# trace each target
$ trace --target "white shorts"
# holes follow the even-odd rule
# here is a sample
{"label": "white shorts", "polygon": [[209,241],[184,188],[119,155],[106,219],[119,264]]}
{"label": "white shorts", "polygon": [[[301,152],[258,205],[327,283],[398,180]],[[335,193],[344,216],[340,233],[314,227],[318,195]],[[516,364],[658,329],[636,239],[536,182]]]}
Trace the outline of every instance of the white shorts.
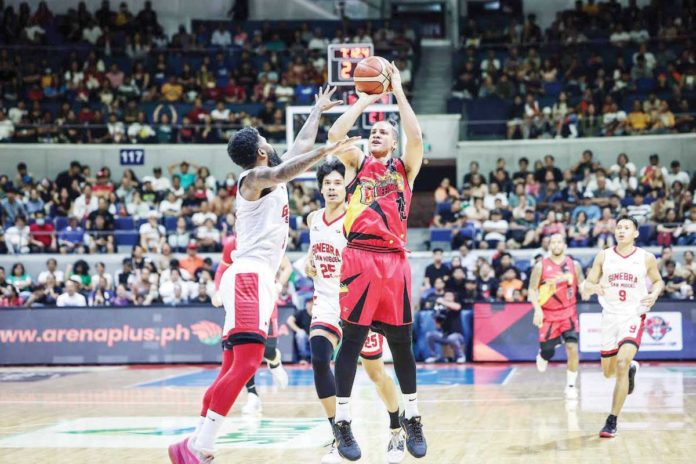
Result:
{"label": "white shorts", "polygon": [[[340,342],[342,336],[342,331],[340,323],[340,309],[337,305],[334,307],[323,299],[317,297],[312,308],[312,319],[310,331],[316,329],[325,331],[334,334]],[[370,330],[363,346],[360,356],[365,359],[378,359],[382,357],[384,339],[383,335],[374,332]]]}
{"label": "white shorts", "polygon": [[256,261],[240,259],[235,261],[224,273],[220,283],[220,291],[222,302],[226,312],[223,334],[229,346],[243,342],[264,342],[268,333],[270,320],[274,310],[276,298],[275,275],[268,267]]}
{"label": "white shorts", "polygon": [[601,357],[611,357],[616,355],[619,349],[623,344],[628,343],[632,344],[639,348],[644,328],[645,315],[629,314],[628,315],[614,314],[603,312],[602,316],[601,331]]}

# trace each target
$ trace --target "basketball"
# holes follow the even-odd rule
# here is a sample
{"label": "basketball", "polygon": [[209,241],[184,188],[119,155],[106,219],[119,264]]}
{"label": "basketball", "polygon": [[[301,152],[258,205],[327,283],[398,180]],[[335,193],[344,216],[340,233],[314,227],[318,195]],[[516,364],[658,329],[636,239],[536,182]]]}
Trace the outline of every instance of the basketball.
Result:
{"label": "basketball", "polygon": [[373,56],[364,59],[360,61],[355,69],[353,74],[356,90],[360,92],[372,95],[376,94],[380,94],[388,91],[390,84],[389,72],[387,66],[387,62],[384,58]]}

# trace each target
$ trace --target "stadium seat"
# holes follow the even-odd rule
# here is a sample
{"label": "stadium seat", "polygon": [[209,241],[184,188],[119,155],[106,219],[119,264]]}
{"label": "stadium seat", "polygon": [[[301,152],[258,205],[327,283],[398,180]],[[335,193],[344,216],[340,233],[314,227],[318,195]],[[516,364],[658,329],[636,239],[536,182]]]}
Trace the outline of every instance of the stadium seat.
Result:
{"label": "stadium seat", "polygon": [[636,92],[643,94],[648,94],[652,92],[655,88],[656,84],[655,79],[651,78],[641,78],[636,81]]}
{"label": "stadium seat", "polygon": [[68,225],[68,218],[63,216],[57,216],[55,219],[55,227],[56,231],[61,231],[65,229]]}
{"label": "stadium seat", "polygon": [[135,231],[131,230],[131,231],[122,230],[120,231],[116,231],[115,236],[115,242],[117,246],[123,246],[132,247],[139,243],[139,234]]}
{"label": "stadium seat", "polygon": [[125,216],[123,217],[119,217],[115,218],[114,223],[114,230],[134,230],[135,226],[133,217],[129,216]]}
{"label": "stadium seat", "polygon": [[642,246],[646,246],[652,244],[656,234],[656,226],[653,224],[644,224],[639,226],[639,236],[637,240],[637,244]]}
{"label": "stadium seat", "polygon": [[177,217],[171,216],[165,216],[164,219],[164,225],[167,232],[171,232],[175,230],[176,229]]}
{"label": "stadium seat", "polygon": [[300,244],[302,251],[306,251],[309,249],[310,239],[310,234],[309,230],[303,230],[300,234]]}
{"label": "stadium seat", "polygon": [[452,230],[444,228],[431,228],[430,231],[430,237],[431,249],[440,248],[447,250],[451,250]]}
{"label": "stadium seat", "polygon": [[547,96],[552,97],[557,97],[560,93],[562,90],[562,86],[561,82],[557,81],[553,81],[555,82],[545,82],[544,85],[544,91]]}

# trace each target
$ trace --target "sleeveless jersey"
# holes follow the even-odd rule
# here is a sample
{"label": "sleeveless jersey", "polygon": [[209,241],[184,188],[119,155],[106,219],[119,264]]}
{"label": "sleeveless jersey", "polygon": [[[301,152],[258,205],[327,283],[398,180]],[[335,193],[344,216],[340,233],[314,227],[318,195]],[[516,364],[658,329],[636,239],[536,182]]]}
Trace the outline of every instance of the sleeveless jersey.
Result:
{"label": "sleeveless jersey", "polygon": [[355,179],[346,188],[349,202],[344,224],[344,233],[347,239],[348,246],[378,252],[386,249],[399,250],[406,246],[407,222],[412,195],[403,161],[397,158],[390,158],[385,165],[368,154],[357,172]]}
{"label": "sleeveless jersey", "polygon": [[[236,230],[237,248],[232,253],[232,260],[249,259],[266,264],[274,274],[278,271],[281,261],[286,249],[289,229],[289,209],[287,188],[285,184],[278,184],[274,190],[255,201],[249,201],[244,199],[239,188],[236,197]],[[244,171],[239,177],[239,185],[250,171]]]}
{"label": "sleeveless jersey", "polygon": [[627,256],[619,255],[615,248],[605,250],[604,261],[602,268],[602,276],[599,283],[604,289],[604,296],[598,297],[600,303],[606,313],[626,315],[636,315],[641,308],[640,300],[648,294],[647,283],[646,251],[636,246],[632,253]]}
{"label": "sleeveless jersey", "polygon": [[542,270],[539,289],[539,301],[544,311],[559,311],[575,305],[577,300],[577,277],[575,271],[575,265],[573,261],[570,257],[566,257],[564,261],[559,265],[555,263],[549,258],[542,259]]}
{"label": "sleeveless jersey", "polygon": [[339,290],[342,259],[342,252],[347,242],[342,230],[345,214],[328,224],[325,218],[325,209],[321,209],[314,214],[310,230],[310,247],[316,268],[317,275],[314,279],[314,297],[337,306]]}

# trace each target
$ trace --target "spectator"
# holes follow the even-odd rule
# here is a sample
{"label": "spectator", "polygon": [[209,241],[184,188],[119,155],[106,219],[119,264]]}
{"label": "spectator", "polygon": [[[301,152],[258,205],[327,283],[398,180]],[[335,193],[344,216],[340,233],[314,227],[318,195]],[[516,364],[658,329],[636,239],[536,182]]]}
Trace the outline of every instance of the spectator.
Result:
{"label": "spectator", "polygon": [[522,281],[518,278],[517,271],[512,267],[502,272],[500,283],[497,292],[497,298],[506,302],[521,302],[525,300],[522,293],[524,285]]}
{"label": "spectator", "polygon": [[602,216],[595,224],[592,235],[596,240],[596,246],[600,249],[608,248],[614,246],[614,237],[613,233],[616,226],[616,220],[612,217],[612,213],[609,207],[602,208]]}
{"label": "spectator", "polygon": [[493,269],[487,262],[483,262],[479,267],[477,278],[477,293],[482,301],[493,301],[497,294],[498,280],[495,278]]}
{"label": "spectator", "polygon": [[169,279],[160,285],[159,293],[163,303],[167,305],[180,305],[188,303],[190,295],[190,289],[187,283],[182,278],[178,268],[174,268],[170,270]]}
{"label": "spectator", "polygon": [[86,244],[91,254],[92,253],[115,253],[114,227],[112,223],[107,222],[104,216],[100,214],[96,214],[94,221],[90,221],[89,232],[86,237]]}
{"label": "spectator", "polygon": [[549,237],[555,234],[561,234],[564,238],[566,235],[566,227],[564,223],[564,217],[562,212],[549,211],[545,220],[541,221],[538,227],[537,231],[539,238]]}
{"label": "spectator", "polygon": [[436,213],[433,222],[433,227],[446,228],[457,228],[461,223],[464,215],[461,210],[461,202],[455,198],[450,205],[442,204]]}
{"label": "spectator", "polygon": [[20,215],[15,218],[14,224],[5,231],[5,243],[10,254],[26,254],[30,252],[31,236],[30,227],[26,225],[26,220],[24,216]]}
{"label": "spectator", "polygon": [[581,204],[575,207],[572,212],[571,217],[571,221],[575,223],[577,216],[580,212],[584,212],[586,216],[588,222],[595,223],[601,216],[601,210],[598,205],[592,204],[592,199],[594,196],[591,191],[586,191],[582,197]]}
{"label": "spectator", "polygon": [[455,187],[452,186],[449,178],[443,178],[439,185],[434,193],[434,197],[436,204],[442,203],[446,202],[449,198],[458,196],[458,193]]}
{"label": "spectator", "polygon": [[20,296],[18,291],[15,287],[10,285],[0,290],[0,307],[21,307],[24,303],[24,299]]}
{"label": "spectator", "polygon": [[650,205],[644,203],[644,196],[640,192],[636,192],[633,199],[634,205],[628,205],[626,209],[629,216],[637,220],[639,224],[644,224],[652,218],[652,209]]}
{"label": "spectator", "polygon": [[65,287],[65,291],[59,295],[56,302],[56,306],[61,307],[86,307],[87,305],[86,298],[82,294],[77,292],[78,284],[71,279],[66,282]]}
{"label": "spectator", "polygon": [[27,217],[27,212],[24,204],[16,197],[21,193],[12,187],[5,187],[5,197],[0,202],[0,212],[5,216],[5,224],[14,224],[17,217],[20,216]]}
{"label": "spectator", "polygon": [[689,185],[690,181],[689,174],[685,171],[681,170],[680,166],[680,162],[677,160],[673,160],[670,165],[670,173],[666,175],[667,186],[671,188],[674,184],[674,182],[680,182],[684,185]]}
{"label": "spectator", "polygon": [[587,216],[584,211],[580,211],[575,218],[575,223],[569,227],[568,236],[570,240],[569,245],[571,247],[588,247],[590,244],[590,237],[591,227],[587,220]]}
{"label": "spectator", "polygon": [[13,265],[9,277],[8,275],[6,281],[8,285],[13,287],[17,290],[23,301],[31,295],[32,280],[31,276],[27,273],[23,264],[18,262]]}
{"label": "spectator", "polygon": [[504,242],[509,228],[508,222],[502,218],[502,211],[496,209],[491,212],[491,217],[482,223],[482,229],[484,234],[484,238],[489,248],[494,248],[498,242]]}
{"label": "spectator", "polygon": [[152,209],[148,214],[147,221],[140,226],[139,230],[140,242],[140,246],[148,252],[159,253],[167,239],[165,227],[159,224],[158,223],[158,213]]}
{"label": "spectator", "polygon": [[530,208],[526,208],[523,215],[520,217],[516,217],[514,221],[510,223],[510,241],[520,248],[533,248],[539,245],[536,232],[538,225],[534,209]]}
{"label": "spectator", "polygon": [[79,218],[70,215],[68,226],[62,231],[58,232],[58,242],[59,250],[62,254],[75,253],[80,254],[84,252],[85,236],[85,231],[79,224]]}
{"label": "spectator", "polygon": [[[172,164],[168,167],[168,171],[171,176],[177,175],[180,181],[180,186],[185,192],[193,184],[196,178],[196,174],[190,171],[190,165],[187,161],[183,161],[178,164],[179,168],[179,172],[175,174],[175,168],[177,167],[177,163]],[[196,165],[192,164],[195,169],[199,167]]]}
{"label": "spectator", "polygon": [[464,363],[466,360],[463,349],[465,342],[461,322],[460,313],[462,306],[455,298],[454,293],[448,291],[442,296],[438,296],[435,301],[434,311],[434,315],[436,323],[436,330],[428,332],[426,335],[429,351],[429,356],[425,359],[426,363],[432,363],[438,360],[435,351],[436,345],[449,346],[453,351],[457,363]]}
{"label": "spectator", "polygon": [[433,287],[435,279],[440,278],[444,280],[448,278],[450,270],[443,261],[443,257],[444,251],[440,248],[436,248],[432,250],[432,263],[426,267],[425,272],[424,288],[429,288]]}
{"label": "spectator", "polygon": [[312,319],[313,300],[309,297],[305,302],[305,306],[303,310],[296,309],[294,313],[288,317],[287,324],[293,332],[299,360],[305,363],[310,360],[309,332]]}
{"label": "spectator", "polygon": [[114,287],[113,286],[113,278],[110,274],[106,272],[105,264],[102,262],[97,262],[95,265],[95,274],[93,274],[91,278],[92,288],[102,287],[105,290],[111,291]]}
{"label": "spectator", "polygon": [[666,260],[664,263],[665,271],[663,278],[665,284],[665,288],[664,292],[667,297],[671,299],[683,300],[692,298],[694,294],[693,289],[680,274],[676,272],[676,263],[672,260]]}
{"label": "spectator", "polygon": [[115,307],[132,306],[135,302],[132,295],[128,290],[125,285],[119,284],[116,289],[116,294],[110,299],[110,305]]}
{"label": "spectator", "polygon": [[57,244],[55,234],[55,229],[52,223],[46,221],[45,213],[42,209],[35,212],[35,222],[29,226],[31,238],[30,239],[30,245],[31,251],[36,253],[55,252],[57,251]]}
{"label": "spectator", "polygon": [[74,200],[72,207],[71,215],[76,217],[81,220],[86,219],[89,214],[98,209],[98,198],[93,194],[91,185],[85,185],[83,189],[83,193]]}
{"label": "spectator", "polygon": [[46,270],[40,272],[37,279],[37,283],[41,285],[46,284],[48,277],[53,277],[55,281],[57,286],[62,286],[64,281],[64,272],[57,269],[57,261],[53,258],[49,258],[46,263]]}
{"label": "spectator", "polygon": [[199,268],[203,267],[204,263],[203,259],[197,254],[197,245],[195,241],[191,241],[186,248],[187,256],[180,261],[180,267],[188,272],[189,275],[193,276]]}
{"label": "spectator", "polygon": [[682,225],[678,227],[674,232],[674,236],[677,240],[677,244],[681,246],[690,246],[696,244],[696,205],[690,207],[688,215],[684,220]]}
{"label": "spectator", "polygon": [[200,249],[205,252],[215,252],[221,250],[221,238],[220,231],[214,227],[215,223],[213,219],[207,218],[204,222],[204,224],[198,227],[196,233],[197,244]]}
{"label": "spectator", "polygon": [[212,45],[225,48],[231,46],[232,42],[232,38],[230,32],[226,29],[222,23],[220,23],[212,35],[211,44]]}

